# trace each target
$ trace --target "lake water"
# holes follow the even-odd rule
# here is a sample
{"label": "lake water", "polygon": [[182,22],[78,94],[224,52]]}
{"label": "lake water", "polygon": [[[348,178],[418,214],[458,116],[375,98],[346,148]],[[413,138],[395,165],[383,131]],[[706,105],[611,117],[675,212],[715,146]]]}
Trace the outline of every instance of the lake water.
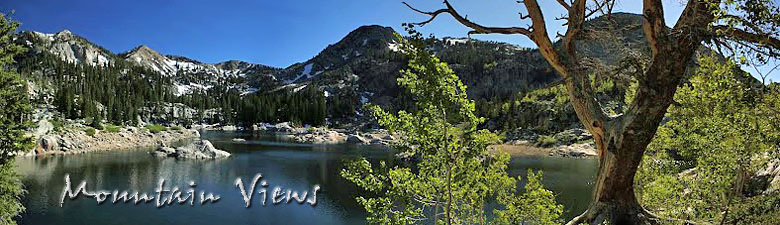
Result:
{"label": "lake water", "polygon": [[[18,169],[28,192],[23,201],[27,209],[18,222],[24,224],[139,224],[147,225],[172,224],[365,224],[365,213],[354,199],[361,190],[338,175],[345,159],[365,157],[372,161],[393,160],[392,153],[377,147],[348,145],[310,145],[289,143],[275,136],[246,133],[204,132],[202,137],[211,141],[218,148],[231,152],[233,156],[224,160],[208,161],[165,159],[156,158],[147,153],[148,149],[133,151],[121,151],[63,156],[49,156],[37,159],[17,158]],[[524,175],[529,168],[544,171],[544,184],[556,193],[557,200],[565,206],[565,218],[570,218],[584,211],[588,203],[597,166],[596,160],[571,159],[543,157],[512,158],[510,169],[511,176]],[[88,191],[106,190],[111,191],[117,189],[144,192],[154,195],[160,178],[165,178],[168,189],[176,186],[186,191],[190,181],[195,181],[198,195],[202,190],[220,195],[221,199],[213,204],[198,205],[196,198],[195,206],[174,204],[157,209],[154,202],[139,205],[117,203],[111,204],[111,198],[99,206],[95,199],[80,197],[74,200],[65,199],[64,207],[60,207],[60,198],[65,185],[64,178],[68,173],[75,189],[82,180],[87,182]],[[274,186],[299,192],[310,191],[316,184],[322,188],[317,192],[317,205],[291,203],[274,205],[269,203],[262,207],[260,195],[255,195],[251,208],[245,208],[243,198],[233,182],[240,177],[248,184],[258,172],[268,184],[269,199]],[[247,142],[231,142],[234,137],[245,138]]]}

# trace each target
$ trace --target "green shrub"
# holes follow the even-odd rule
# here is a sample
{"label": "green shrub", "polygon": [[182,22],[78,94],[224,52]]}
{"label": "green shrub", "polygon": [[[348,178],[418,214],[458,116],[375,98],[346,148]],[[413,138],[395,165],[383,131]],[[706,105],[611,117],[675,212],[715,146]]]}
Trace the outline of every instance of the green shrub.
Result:
{"label": "green shrub", "polygon": [[120,131],[121,127],[119,126],[109,124],[109,125],[104,126],[104,131],[111,133],[116,133]]}
{"label": "green shrub", "polygon": [[537,140],[536,145],[542,147],[550,147],[554,146],[557,142],[556,138],[554,136],[542,135]]}
{"label": "green shrub", "polygon": [[155,125],[149,124],[151,125],[147,125],[144,127],[152,133],[158,133],[163,131],[167,131],[168,129],[167,127],[160,125]]}
{"label": "green shrub", "polygon": [[183,128],[179,126],[173,126],[175,127],[171,127],[170,130],[175,131],[182,130]]}
{"label": "green shrub", "polygon": [[93,123],[90,124],[90,126],[98,130],[103,130],[104,128],[104,126],[99,121],[95,120],[94,119]]}
{"label": "green shrub", "polygon": [[63,131],[64,125],[64,121],[63,121],[59,119],[53,119],[55,120],[51,120],[48,122],[52,123],[54,132],[55,131]]}
{"label": "green shrub", "polygon": [[95,128],[91,127],[89,127],[85,129],[86,134],[92,137],[94,137],[96,133],[96,132]]}

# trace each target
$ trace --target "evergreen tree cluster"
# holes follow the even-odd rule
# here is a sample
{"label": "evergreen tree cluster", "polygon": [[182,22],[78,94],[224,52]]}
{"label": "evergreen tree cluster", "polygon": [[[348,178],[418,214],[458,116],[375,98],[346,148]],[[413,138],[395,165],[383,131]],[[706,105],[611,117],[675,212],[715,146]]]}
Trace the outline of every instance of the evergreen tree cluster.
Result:
{"label": "evergreen tree cluster", "polygon": [[118,124],[123,124],[133,121],[140,114],[139,109],[147,103],[167,102],[176,98],[168,88],[173,84],[169,79],[145,68],[133,65],[123,61],[116,60],[111,64],[101,67],[86,66],[82,64],[73,64],[60,60],[57,56],[47,53],[42,53],[34,57],[25,57],[19,61],[18,70],[22,75],[35,80],[48,81],[54,92],[53,103],[65,118],[72,119],[82,118],[98,122],[104,120]]}
{"label": "evergreen tree cluster", "polygon": [[315,126],[324,125],[327,115],[326,98],[320,88],[312,85],[304,88],[296,92],[292,91],[279,91],[275,92],[254,94],[241,99],[237,117],[239,122],[243,124],[253,124],[261,122],[265,122],[272,123],[290,121],[296,124],[306,124]]}
{"label": "evergreen tree cluster", "polygon": [[[104,121],[109,123],[134,125],[138,116],[152,123],[174,123],[178,124],[205,123],[241,124],[249,126],[258,122],[281,122],[290,121],[300,124],[323,125],[328,114],[325,97],[321,89],[313,85],[296,92],[288,89],[242,96],[240,91],[230,86],[231,82],[241,82],[240,77],[226,82],[222,82],[206,90],[196,89],[189,93],[180,96],[174,95],[175,89],[174,82],[187,83],[208,79],[204,74],[186,74],[180,73],[176,76],[168,77],[148,69],[117,58],[109,65],[99,67],[65,62],[55,55],[45,52],[31,57],[18,57],[18,70],[25,78],[53,91],[53,96],[40,95],[38,99],[33,99],[38,103],[52,103],[65,119],[83,119],[97,127]],[[187,108],[195,112],[187,115]],[[175,106],[167,103],[182,103]]]}

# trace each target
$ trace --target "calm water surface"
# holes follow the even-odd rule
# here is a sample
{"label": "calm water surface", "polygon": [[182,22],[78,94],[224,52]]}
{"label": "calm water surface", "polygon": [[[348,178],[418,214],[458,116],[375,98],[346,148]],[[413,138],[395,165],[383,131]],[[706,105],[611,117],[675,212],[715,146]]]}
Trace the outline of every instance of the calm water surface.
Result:
{"label": "calm water surface", "polygon": [[[23,201],[27,209],[18,222],[22,224],[141,224],[145,225],[172,224],[364,224],[366,214],[353,198],[362,191],[339,176],[344,159],[366,157],[371,161],[394,160],[391,152],[376,147],[347,145],[311,145],[287,143],[275,136],[245,133],[203,132],[203,138],[211,141],[218,148],[231,152],[233,156],[224,160],[209,161],[158,159],[148,154],[149,149],[64,156],[51,156],[36,159],[22,158],[17,159],[18,169],[28,192]],[[565,217],[570,218],[583,211],[588,203],[597,164],[595,160],[538,157],[534,158],[513,158],[510,167],[511,176],[524,175],[528,169],[544,170],[544,184],[555,192],[557,200],[565,206]],[[217,203],[202,205],[172,205],[157,209],[153,202],[137,205],[117,203],[111,205],[110,198],[100,206],[91,198],[66,199],[64,207],[59,205],[65,174],[69,174],[74,186],[83,180],[88,183],[87,190],[130,190],[154,194],[160,178],[164,178],[168,187],[176,186],[186,190],[190,181],[197,183],[196,191],[214,192],[222,197]],[[317,196],[318,203],[315,207],[293,203],[261,206],[261,195],[256,195],[251,208],[246,208],[239,190],[234,185],[235,179],[241,177],[246,184],[258,173],[262,173],[271,188],[276,186],[301,192],[311,190],[314,185],[322,186]],[[237,143],[230,140],[236,137],[245,138],[247,142]]]}

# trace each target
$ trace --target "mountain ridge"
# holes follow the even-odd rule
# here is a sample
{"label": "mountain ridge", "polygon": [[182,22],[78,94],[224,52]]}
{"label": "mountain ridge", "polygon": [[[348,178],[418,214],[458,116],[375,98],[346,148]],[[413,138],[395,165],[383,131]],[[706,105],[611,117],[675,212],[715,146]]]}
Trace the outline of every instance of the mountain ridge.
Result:
{"label": "mountain ridge", "polygon": [[[194,95],[218,98],[206,101],[211,107],[217,102],[235,102],[237,97],[225,97],[225,95],[237,95],[241,98],[254,93],[268,93],[283,90],[295,93],[309,86],[318,87],[334,106],[329,108],[329,113],[335,117],[348,118],[355,117],[360,105],[369,102],[396,109],[404,108],[405,91],[398,87],[396,79],[400,70],[405,68],[408,58],[398,51],[398,43],[393,28],[379,25],[364,25],[354,29],[337,42],[325,46],[323,50],[306,60],[281,68],[237,60],[231,60],[215,63],[205,63],[186,57],[157,52],[145,45],[140,45],[128,51],[115,54],[68,31],[57,34],[44,34],[37,32],[24,32],[32,35],[21,35],[31,48],[41,51],[48,51],[68,62],[98,66],[116,63],[126,63],[144,67],[169,79],[172,87],[163,89],[172,90],[173,95],[182,97]],[[431,52],[449,65],[468,87],[469,96],[474,100],[503,101],[521,93],[545,87],[559,78],[537,50],[507,43],[454,37],[433,39],[428,47]],[[617,33],[617,37],[610,43],[604,40],[588,41],[582,44],[583,56],[608,63],[614,63],[614,57],[628,48],[635,49],[641,56],[646,48],[640,25]],[[613,14],[613,19],[620,23],[640,24],[641,14]],[[589,20],[585,25],[599,23],[600,18]],[[622,49],[614,54],[603,54],[616,49]],[[346,110],[334,110],[334,108],[346,108]],[[68,51],[75,48],[80,51]],[[232,108],[240,107],[234,104]]]}

